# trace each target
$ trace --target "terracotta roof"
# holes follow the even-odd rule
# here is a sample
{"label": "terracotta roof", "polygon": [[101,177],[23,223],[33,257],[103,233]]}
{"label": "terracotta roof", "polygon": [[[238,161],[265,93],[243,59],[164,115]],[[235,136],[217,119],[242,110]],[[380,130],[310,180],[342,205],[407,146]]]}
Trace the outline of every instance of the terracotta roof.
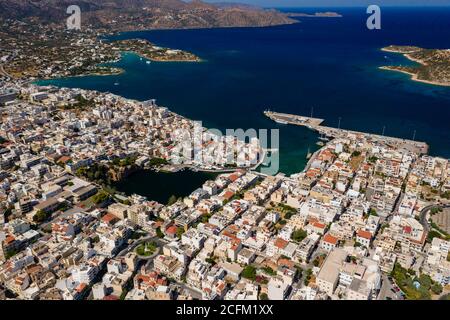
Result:
{"label": "terracotta roof", "polygon": [[225,192],[223,196],[225,199],[231,199],[229,198],[233,197],[234,193],[231,191],[229,190]]}
{"label": "terracotta roof", "polygon": [[166,233],[171,234],[176,234],[177,230],[177,227],[174,225],[171,226],[166,229]]}
{"label": "terracotta roof", "polygon": [[57,162],[66,163],[70,161],[72,159],[68,156],[63,156],[59,158]]}
{"label": "terracotta roof", "polygon": [[118,220],[118,219],[115,215],[111,213],[108,213],[102,217],[102,220],[106,223],[112,223],[116,220]]}
{"label": "terracotta roof", "polygon": [[76,291],[79,293],[83,292],[86,289],[87,285],[86,283],[81,283],[77,286]]}
{"label": "terracotta roof", "polygon": [[372,238],[372,234],[370,232],[363,230],[358,230],[357,235],[358,236],[362,238],[364,238],[370,240]]}
{"label": "terracotta roof", "polygon": [[289,242],[281,238],[277,238],[274,243],[275,246],[281,249],[283,249],[287,246]]}
{"label": "terracotta roof", "polygon": [[330,243],[334,245],[336,245],[338,241],[338,238],[335,237],[329,234],[327,234],[323,237],[323,241],[326,242]]}
{"label": "terracotta roof", "polygon": [[315,221],[317,222],[313,222],[312,225],[317,228],[323,229],[327,226],[323,223],[319,222]]}

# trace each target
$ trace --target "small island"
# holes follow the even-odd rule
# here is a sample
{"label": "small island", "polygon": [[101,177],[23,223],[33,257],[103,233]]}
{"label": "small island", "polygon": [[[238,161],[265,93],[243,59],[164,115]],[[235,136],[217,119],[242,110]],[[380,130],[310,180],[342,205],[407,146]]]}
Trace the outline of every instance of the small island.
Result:
{"label": "small island", "polygon": [[417,63],[415,66],[383,66],[379,69],[387,70],[391,70],[405,73],[411,75],[412,80],[440,86],[450,86],[450,50],[446,49],[428,49],[412,46],[396,46],[392,45],[381,49],[383,51],[403,54],[408,59]]}

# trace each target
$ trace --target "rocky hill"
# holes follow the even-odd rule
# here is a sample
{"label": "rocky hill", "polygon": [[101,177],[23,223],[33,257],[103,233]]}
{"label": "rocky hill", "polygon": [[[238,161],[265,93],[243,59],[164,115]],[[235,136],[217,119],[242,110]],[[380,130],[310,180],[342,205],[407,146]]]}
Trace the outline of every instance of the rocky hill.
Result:
{"label": "rocky hill", "polygon": [[82,26],[89,26],[117,31],[162,28],[193,28],[216,27],[249,26],[266,26],[292,23],[297,22],[284,14],[274,10],[264,10],[256,7],[237,5],[215,5],[202,2],[198,0],[187,2],[179,0],[0,0],[0,20],[13,19],[45,24],[64,24],[68,15],[65,10],[71,5],[78,5],[81,9]]}

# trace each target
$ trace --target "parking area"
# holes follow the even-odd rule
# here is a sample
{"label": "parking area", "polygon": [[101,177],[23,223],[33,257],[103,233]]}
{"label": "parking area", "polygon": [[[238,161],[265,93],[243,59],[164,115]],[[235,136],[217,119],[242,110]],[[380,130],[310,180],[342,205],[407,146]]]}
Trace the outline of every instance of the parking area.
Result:
{"label": "parking area", "polygon": [[384,274],[383,273],[382,279],[382,283],[379,295],[378,296],[378,300],[402,300],[404,299],[403,294],[398,286],[396,286],[393,282],[391,277]]}

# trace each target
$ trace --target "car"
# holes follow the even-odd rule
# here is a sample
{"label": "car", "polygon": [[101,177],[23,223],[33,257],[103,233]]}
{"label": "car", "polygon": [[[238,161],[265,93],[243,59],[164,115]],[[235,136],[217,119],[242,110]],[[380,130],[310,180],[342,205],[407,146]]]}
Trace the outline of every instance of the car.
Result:
{"label": "car", "polygon": [[386,297],[385,300],[392,300],[392,298],[390,297]]}
{"label": "car", "polygon": [[394,288],[389,289],[394,293],[398,292],[397,291],[396,292]]}

